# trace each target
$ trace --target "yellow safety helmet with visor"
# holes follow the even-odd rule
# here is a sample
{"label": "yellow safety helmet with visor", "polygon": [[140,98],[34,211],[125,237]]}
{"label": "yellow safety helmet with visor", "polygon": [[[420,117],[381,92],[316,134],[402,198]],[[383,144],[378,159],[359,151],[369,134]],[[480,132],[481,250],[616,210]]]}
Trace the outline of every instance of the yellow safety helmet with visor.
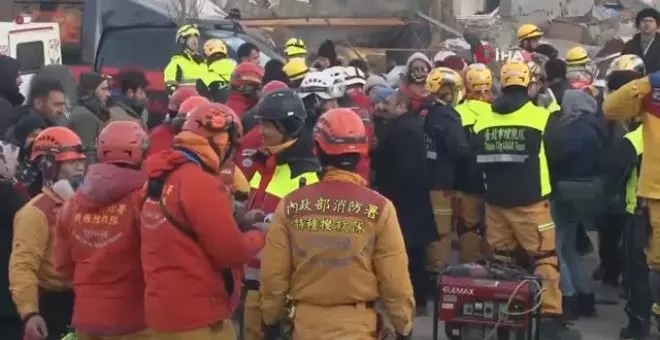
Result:
{"label": "yellow safety helmet with visor", "polygon": [[284,50],[286,55],[289,57],[307,54],[306,46],[303,40],[298,38],[291,38],[289,39],[288,39],[285,45],[285,49]]}
{"label": "yellow safety helmet with visor", "polygon": [[632,54],[625,54],[617,57],[612,61],[606,73],[606,78],[610,76],[613,72],[622,71],[632,71],[640,74],[645,76],[646,72],[645,67],[643,59],[636,55]]}
{"label": "yellow safety helmet with visor", "polygon": [[535,25],[531,24],[524,24],[519,27],[519,28],[517,32],[517,39],[520,41],[541,37],[544,35],[542,31]]}
{"label": "yellow safety helmet with visor", "polygon": [[286,63],[282,69],[288,78],[293,81],[303,79],[307,74],[309,72],[309,68],[306,63],[304,59],[296,58]]}
{"label": "yellow safety helmet with visor", "polygon": [[528,87],[531,81],[531,73],[527,63],[523,61],[511,60],[504,64],[501,69],[500,76],[500,83],[503,88],[511,86],[517,86]]}
{"label": "yellow safety helmet with visor", "polygon": [[181,43],[185,42],[185,39],[190,36],[200,36],[200,32],[198,26],[195,24],[186,24],[179,27],[176,34],[176,42]]}
{"label": "yellow safety helmet with visor", "polygon": [[446,67],[439,67],[434,69],[428,74],[425,85],[426,90],[433,95],[445,95],[452,94],[452,103],[446,103],[449,104],[455,105],[462,100],[465,94],[465,89],[462,77],[457,71]]}
{"label": "yellow safety helmet with visor", "polygon": [[492,89],[493,81],[492,73],[490,69],[484,64],[480,63],[476,63],[468,66],[465,72],[465,82],[466,88],[468,92],[478,92],[489,91]]}

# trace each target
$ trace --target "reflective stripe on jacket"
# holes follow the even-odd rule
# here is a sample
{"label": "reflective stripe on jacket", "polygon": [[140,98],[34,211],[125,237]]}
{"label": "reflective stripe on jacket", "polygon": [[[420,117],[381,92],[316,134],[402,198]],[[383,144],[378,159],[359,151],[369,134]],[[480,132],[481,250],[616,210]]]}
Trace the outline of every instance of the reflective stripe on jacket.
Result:
{"label": "reflective stripe on jacket", "polygon": [[641,124],[634,130],[628,133],[624,136],[632,145],[636,152],[638,158],[636,166],[630,173],[626,185],[626,211],[633,215],[637,204],[637,188],[640,170],[641,160],[643,152],[643,129]]}

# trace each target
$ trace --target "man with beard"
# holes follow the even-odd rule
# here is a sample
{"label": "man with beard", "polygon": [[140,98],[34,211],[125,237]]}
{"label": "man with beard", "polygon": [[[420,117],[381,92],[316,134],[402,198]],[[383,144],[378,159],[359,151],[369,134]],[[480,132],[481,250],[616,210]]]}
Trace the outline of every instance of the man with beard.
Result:
{"label": "man with beard", "polygon": [[140,124],[145,130],[149,119],[149,114],[145,107],[148,100],[146,90],[149,83],[143,72],[136,70],[126,70],[119,73],[117,79],[121,92],[117,99],[109,108],[110,119],[113,121],[118,120],[125,120],[134,121]]}
{"label": "man with beard", "polygon": [[98,134],[110,121],[110,113],[107,106],[107,102],[111,95],[108,82],[109,78],[99,73],[90,72],[81,75],[78,92],[78,105],[73,108],[68,124],[68,127],[76,133],[82,140],[86,155],[88,164],[92,164],[96,162],[96,157],[94,149]]}

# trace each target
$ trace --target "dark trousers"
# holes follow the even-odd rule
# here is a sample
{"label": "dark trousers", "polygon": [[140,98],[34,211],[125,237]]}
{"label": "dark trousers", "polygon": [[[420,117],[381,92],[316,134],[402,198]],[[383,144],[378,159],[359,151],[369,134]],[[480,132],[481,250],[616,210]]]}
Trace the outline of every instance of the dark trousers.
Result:
{"label": "dark trousers", "polygon": [[46,340],[60,340],[62,336],[68,332],[72,317],[74,301],[74,295],[73,291],[53,292],[45,292],[45,291],[40,294],[39,303],[40,313],[45,320],[47,325],[49,335]]}
{"label": "dark trousers", "polygon": [[23,340],[22,327],[21,321],[18,315],[12,316],[5,316],[0,318],[0,338],[4,340]]}
{"label": "dark trousers", "polygon": [[426,269],[426,247],[408,247],[407,252],[409,263],[409,273],[414,292],[414,296],[417,306],[426,306],[431,292],[431,274]]}
{"label": "dark trousers", "polygon": [[629,318],[630,323],[636,323],[641,325],[648,324],[650,316],[652,303],[652,295],[649,283],[649,269],[646,258],[645,249],[647,247],[649,235],[648,230],[648,217],[645,215],[628,216],[628,222],[624,228],[621,246],[623,262],[623,280],[627,301],[625,311]]}
{"label": "dark trousers", "polygon": [[603,271],[603,283],[614,286],[618,286],[623,268],[622,259],[620,248],[622,234],[628,220],[628,214],[605,214],[600,216],[597,223],[599,239],[599,254],[601,267]]}

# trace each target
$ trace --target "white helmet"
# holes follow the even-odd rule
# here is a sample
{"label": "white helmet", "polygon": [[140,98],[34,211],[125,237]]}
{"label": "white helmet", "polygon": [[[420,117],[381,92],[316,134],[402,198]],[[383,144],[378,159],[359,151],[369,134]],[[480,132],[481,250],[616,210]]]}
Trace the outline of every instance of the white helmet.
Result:
{"label": "white helmet", "polygon": [[358,68],[354,66],[344,67],[345,85],[348,86],[357,85],[366,86],[366,77],[363,71]]}
{"label": "white helmet", "polygon": [[321,71],[309,72],[303,79],[298,89],[299,98],[304,99],[313,93],[324,100],[337,99],[341,98],[344,94],[345,87],[343,83],[343,76],[341,79],[341,83],[337,85],[337,79],[332,77],[331,73],[326,71]]}

